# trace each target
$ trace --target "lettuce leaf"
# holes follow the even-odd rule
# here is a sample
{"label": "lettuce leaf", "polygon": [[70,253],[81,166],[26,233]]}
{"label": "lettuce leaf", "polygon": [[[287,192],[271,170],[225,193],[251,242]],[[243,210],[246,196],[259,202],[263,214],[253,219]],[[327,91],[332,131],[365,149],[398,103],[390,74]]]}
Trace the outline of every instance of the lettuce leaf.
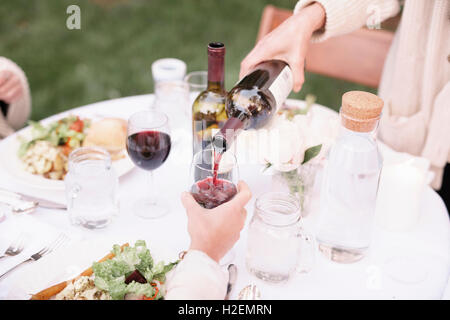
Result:
{"label": "lettuce leaf", "polygon": [[[178,262],[166,264],[161,261],[155,265],[149,249],[147,247],[145,241],[140,240],[136,242],[134,247],[124,247],[122,251],[119,245],[114,245],[112,252],[116,257],[100,263],[96,262],[93,263],[94,281],[95,285],[100,289],[109,293],[112,299],[123,299],[126,294],[129,293],[151,297],[155,294],[155,289],[150,283],[156,280],[164,283],[166,273],[173,269]],[[133,281],[127,285],[124,279],[137,269],[149,283],[142,284]],[[162,294],[158,294],[157,299],[162,298]]]}
{"label": "lettuce leaf", "polygon": [[133,281],[126,286],[127,293],[131,293],[135,294],[139,296],[153,297],[156,291],[156,289],[148,283],[143,284]]}

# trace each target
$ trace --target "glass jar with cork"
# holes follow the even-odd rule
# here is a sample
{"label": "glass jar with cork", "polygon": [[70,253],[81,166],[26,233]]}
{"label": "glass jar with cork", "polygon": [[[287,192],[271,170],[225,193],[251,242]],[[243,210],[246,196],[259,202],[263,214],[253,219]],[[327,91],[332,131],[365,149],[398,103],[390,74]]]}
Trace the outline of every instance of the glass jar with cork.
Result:
{"label": "glass jar with cork", "polygon": [[320,213],[316,235],[320,251],[331,260],[342,263],[350,263],[358,261],[365,256],[370,244],[375,206],[380,174],[382,166],[382,158],[378,149],[375,135],[383,106],[383,100],[371,93],[360,91],[351,91],[344,94],[342,98],[342,106],[340,110],[341,126],[341,133],[335,144],[330,151],[324,174],[321,194]]}

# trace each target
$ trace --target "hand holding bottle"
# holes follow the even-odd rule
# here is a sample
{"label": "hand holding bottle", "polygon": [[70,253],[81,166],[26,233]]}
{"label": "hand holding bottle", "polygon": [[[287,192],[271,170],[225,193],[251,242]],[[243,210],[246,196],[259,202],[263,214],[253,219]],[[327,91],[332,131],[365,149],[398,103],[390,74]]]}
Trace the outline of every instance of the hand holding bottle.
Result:
{"label": "hand holding bottle", "polygon": [[325,10],[320,4],[315,3],[306,7],[286,20],[279,26],[260,40],[250,53],[246,57],[241,64],[240,78],[249,73],[255,66],[261,62],[269,60],[281,60],[286,62],[292,70],[294,78],[294,91],[299,92],[304,81],[304,62],[309,42],[313,32],[319,29],[323,26],[325,19]]}

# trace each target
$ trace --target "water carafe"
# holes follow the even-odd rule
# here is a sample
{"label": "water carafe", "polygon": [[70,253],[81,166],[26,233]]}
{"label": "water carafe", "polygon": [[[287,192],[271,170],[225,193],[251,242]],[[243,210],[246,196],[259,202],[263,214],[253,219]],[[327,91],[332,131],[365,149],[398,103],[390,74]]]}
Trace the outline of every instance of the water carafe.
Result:
{"label": "water carafe", "polygon": [[379,180],[382,164],[382,158],[377,146],[375,135],[383,106],[383,101],[375,95],[367,92],[357,91],[352,91],[344,94],[342,98],[342,106],[340,110],[341,126],[341,133],[335,144],[330,150],[322,184],[320,214],[317,229],[317,240],[320,251],[328,258],[339,263],[353,263],[364,257],[370,244],[374,213]]}

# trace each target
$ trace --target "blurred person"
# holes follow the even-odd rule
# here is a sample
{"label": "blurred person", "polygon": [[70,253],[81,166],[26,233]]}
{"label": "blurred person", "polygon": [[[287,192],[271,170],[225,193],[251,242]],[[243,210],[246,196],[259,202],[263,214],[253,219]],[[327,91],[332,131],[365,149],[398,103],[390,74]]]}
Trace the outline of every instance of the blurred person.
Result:
{"label": "blurred person", "polygon": [[223,271],[218,263],[239,239],[240,233],[244,226],[247,214],[245,206],[251,198],[251,192],[245,182],[240,181],[238,185],[238,192],[233,199],[213,209],[205,209],[197,203],[190,193],[185,192],[180,196],[188,218],[188,230],[191,240],[190,247],[174,271],[168,284],[166,299],[186,299],[190,300],[211,299],[219,300],[225,298],[228,279],[227,273]]}
{"label": "blurred person", "polygon": [[24,73],[20,67],[10,60],[4,57],[0,57],[0,139],[12,134],[16,130],[22,127],[28,119],[31,109],[31,98],[27,79]]}
{"label": "blurred person", "polygon": [[[432,185],[436,190],[441,187],[444,168],[450,159],[450,0],[405,0],[401,20],[386,59],[378,93],[385,103],[379,130],[380,139],[395,150],[428,158],[435,175]],[[398,0],[300,0],[296,5],[293,15],[259,41],[242,62],[240,76],[247,74],[254,66],[263,61],[273,59],[283,60],[289,64],[294,76],[294,91],[299,92],[304,81],[304,70],[305,58],[309,43],[323,41],[331,37],[352,32],[366,25],[375,10],[380,16],[380,22],[396,15],[401,8]]]}

